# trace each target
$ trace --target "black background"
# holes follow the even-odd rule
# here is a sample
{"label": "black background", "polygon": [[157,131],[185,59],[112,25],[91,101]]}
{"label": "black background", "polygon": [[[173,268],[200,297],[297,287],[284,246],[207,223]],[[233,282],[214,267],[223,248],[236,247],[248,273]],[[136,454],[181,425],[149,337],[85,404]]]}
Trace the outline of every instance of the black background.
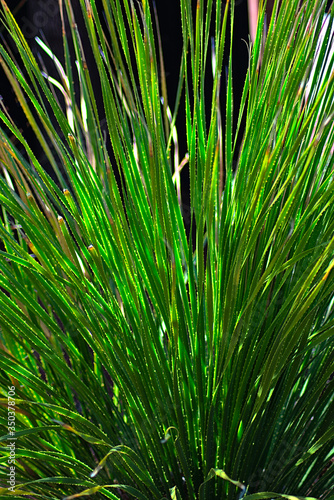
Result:
{"label": "black background", "polygon": [[[41,52],[35,41],[35,36],[44,37],[57,57],[62,61],[63,55],[61,32],[61,25],[59,13],[58,0],[13,0],[7,2],[15,16],[35,55]],[[178,80],[182,49],[182,37],[179,6],[179,0],[160,1],[156,2],[163,48],[168,92],[169,106],[173,112]],[[233,78],[235,101],[235,109],[238,108],[247,68],[248,60],[248,51],[246,43],[249,39],[248,32],[247,0],[237,0],[235,11],[235,24],[233,46]],[[4,99],[4,103],[17,123],[21,125],[30,144],[34,144],[34,149],[39,150],[34,137],[27,127],[25,118],[21,112],[9,85],[1,73],[0,92]],[[184,105],[181,104],[179,120],[177,124],[180,143],[180,153],[181,159],[186,152],[184,117]],[[80,10],[79,0],[73,0],[73,4],[77,22],[85,42],[85,31]],[[94,63],[88,48],[89,44],[84,44],[88,65],[94,75]],[[51,61],[44,55],[43,60],[47,66],[50,75],[57,77]],[[95,96],[99,101],[101,94],[98,90],[98,81],[95,81],[96,87]],[[228,64],[227,53],[229,44],[226,44],[224,66]],[[2,29],[2,34],[6,42],[9,42],[10,38]],[[103,114],[102,102],[100,100],[99,107]],[[11,46],[11,48],[15,55],[15,47]],[[208,94],[208,104],[212,97]],[[222,82],[222,91],[226,83]]]}
{"label": "black background", "polygon": [[[44,37],[57,57],[63,61],[63,49],[58,0],[7,0],[8,5],[14,14],[35,55],[41,51],[35,41],[36,36]],[[169,106],[173,112],[178,81],[182,47],[182,37],[180,17],[180,0],[156,0],[163,49],[168,92]],[[235,7],[235,19],[233,37],[233,66],[232,71],[234,95],[234,122],[235,124],[248,64],[248,48],[249,40],[247,0],[236,0]],[[9,85],[0,68],[0,93],[3,97],[3,102],[16,122],[20,125],[25,137],[43,166],[49,172],[48,163],[27,122],[21,110]],[[103,121],[103,107],[98,79],[94,78],[95,69],[93,57],[89,51],[89,44],[85,38],[85,30],[81,12],[79,0],[72,0],[73,7],[85,50],[88,65],[95,88],[95,94]],[[184,106],[182,100],[177,123],[180,151],[180,160],[186,152]],[[189,192],[186,168],[183,177],[183,196],[184,204],[189,206]],[[221,110],[223,124],[225,121],[224,102],[226,78],[223,78],[221,92]],[[51,76],[58,77],[52,62],[44,53],[43,59]],[[207,110],[211,102],[211,88],[212,79],[210,66],[208,66],[208,83]],[[229,34],[225,46],[224,69],[228,66]],[[1,32],[3,42],[9,43],[10,38],[3,28]],[[101,8],[102,0],[96,0],[97,6]],[[195,9],[197,0],[193,0]],[[11,47],[15,55],[15,47]]]}

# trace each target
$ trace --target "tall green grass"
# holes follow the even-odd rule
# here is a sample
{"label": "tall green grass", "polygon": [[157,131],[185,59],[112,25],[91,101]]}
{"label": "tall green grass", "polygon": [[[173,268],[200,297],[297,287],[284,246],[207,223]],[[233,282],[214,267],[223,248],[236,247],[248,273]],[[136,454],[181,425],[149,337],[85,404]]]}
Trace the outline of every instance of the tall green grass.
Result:
{"label": "tall green grass", "polygon": [[[334,237],[333,74],[329,65],[321,78],[308,79],[314,60],[318,76],[326,52],[332,19],[316,60],[316,46],[322,29],[325,2],[288,0],[276,2],[267,37],[263,40],[264,10],[260,9],[258,32],[250,56],[240,110],[233,107],[232,46],[225,41],[234,24],[234,2],[200,1],[180,0],[183,46],[177,102],[169,103],[156,20],[147,0],[103,0],[103,13],[99,12],[94,0],[79,0],[96,66],[94,76],[85,63],[85,46],[77,29],[70,0],[61,1],[65,67],[58,65],[59,79],[50,79],[38,64],[5,2],[1,0],[1,20],[19,50],[15,58],[4,45],[0,47],[0,63],[58,181],[49,176],[20,131],[20,124],[13,121],[2,105],[0,200],[2,208],[0,231],[3,248],[0,254],[0,356],[2,445],[0,497],[44,499],[92,497],[183,500],[301,498],[331,499],[333,424]],[[15,386],[16,488],[12,494],[7,488],[9,449],[7,394]],[[182,208],[181,168],[189,172],[191,227],[196,239],[186,234]],[[184,113],[188,157],[179,159],[176,125],[177,112]],[[91,78],[99,80],[109,137],[104,136]],[[240,151],[235,150],[243,113],[247,121]],[[222,73],[223,53],[230,54],[227,84]],[[53,57],[52,48],[37,40],[46,57]],[[207,88],[205,73],[213,73],[213,84]],[[76,62],[70,57],[70,39],[75,47]],[[221,94],[226,92],[226,110],[220,107]],[[233,115],[238,116],[238,130],[233,130]],[[75,95],[74,78],[78,78],[80,92]]]}

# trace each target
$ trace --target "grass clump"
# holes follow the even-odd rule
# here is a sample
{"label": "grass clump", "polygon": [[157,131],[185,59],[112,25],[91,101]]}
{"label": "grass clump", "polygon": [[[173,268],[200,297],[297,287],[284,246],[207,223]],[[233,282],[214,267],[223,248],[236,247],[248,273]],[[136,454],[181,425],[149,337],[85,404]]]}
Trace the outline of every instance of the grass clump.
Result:
{"label": "grass clump", "polygon": [[[320,73],[330,37],[332,18],[327,26],[322,44],[316,45],[323,28],[324,2],[311,0],[300,6],[298,0],[277,1],[265,41],[263,7],[260,11],[257,35],[252,46],[240,109],[233,108],[232,46],[225,43],[228,24],[233,32],[234,2],[198,2],[195,10],[190,0],[180,0],[183,40],[179,87],[172,112],[169,107],[162,53],[152,9],[147,1],[103,0],[102,14],[93,0],[79,0],[104,104],[108,138],[103,132],[85,52],[70,0],[60,1],[63,28],[64,66],[54,59],[60,78],[50,78],[34,57],[4,0],[0,16],[18,49],[16,60],[5,45],[0,47],[0,63],[56,177],[48,175],[5,108],[1,108],[0,236],[4,246],[0,254],[0,375],[2,387],[3,455],[0,468],[1,498],[12,495],[7,486],[8,462],[7,387],[15,391],[16,498],[77,498],[84,496],[148,499],[200,499],[330,498],[330,487],[333,428],[333,292],[334,288],[333,75],[331,63]],[[186,231],[182,208],[181,167],[189,171],[191,236]],[[175,124],[177,113],[184,111],[188,157],[179,159]],[[240,152],[235,149],[243,114],[247,120]],[[227,86],[222,79],[223,53],[230,53]],[[208,90],[204,75],[212,69],[213,85]],[[47,58],[53,49],[37,39]],[[221,94],[226,93],[226,109],[221,109]],[[233,113],[238,117],[238,130],[233,130]],[[311,64],[317,64],[314,76],[310,79]],[[77,58],[70,58],[70,40]]]}

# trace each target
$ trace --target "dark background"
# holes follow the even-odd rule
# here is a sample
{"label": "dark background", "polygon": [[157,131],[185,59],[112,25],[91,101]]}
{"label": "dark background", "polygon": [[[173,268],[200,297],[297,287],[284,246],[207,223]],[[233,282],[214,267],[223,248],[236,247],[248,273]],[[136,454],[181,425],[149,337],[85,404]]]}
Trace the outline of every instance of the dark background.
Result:
{"label": "dark background", "polygon": [[[34,40],[36,36],[44,37],[57,57],[62,61],[63,59],[62,52],[61,25],[59,13],[58,0],[7,0],[7,4],[13,12],[36,57],[41,50]],[[163,49],[168,92],[169,106],[173,112],[178,81],[182,47],[182,37],[179,7],[179,0],[157,0],[156,4],[158,13]],[[233,77],[235,101],[235,109],[238,109],[238,104],[240,100],[248,63],[248,50],[245,42],[249,40],[248,29],[247,0],[236,0],[233,60]],[[21,112],[9,85],[1,72],[0,77],[0,93],[4,99],[4,103],[15,120],[20,123],[30,144],[33,144],[38,156],[42,152],[38,152],[39,148],[32,133],[27,128],[25,117]],[[185,135],[183,114],[184,106],[181,102],[179,120],[177,124],[180,143],[180,159],[186,152]],[[81,14],[79,0],[72,0],[77,22],[80,32],[84,35],[85,31]],[[51,61],[45,54],[42,59],[46,64],[50,75],[57,78],[57,74],[54,69]],[[94,63],[88,49],[90,44],[86,44],[87,50],[86,54],[88,65],[94,74]],[[2,30],[3,39],[8,43],[11,37]],[[97,90],[95,96],[99,99],[102,93]],[[99,107],[103,114],[102,102],[100,100]],[[224,63],[227,67],[228,61],[226,56]],[[11,46],[11,48],[15,55],[15,47]],[[222,82],[222,95],[224,88],[224,82]],[[211,102],[210,94],[207,103]],[[98,81],[96,85],[98,90]]]}
{"label": "dark background", "polygon": [[[57,57],[63,62],[63,49],[58,0],[6,0],[36,57],[41,50],[35,41],[35,37],[39,36],[45,39]],[[182,37],[180,17],[180,0],[155,0],[157,8],[163,48],[168,92],[169,106],[173,112],[178,81],[182,47]],[[235,18],[233,38],[233,66],[232,71],[234,95],[234,120],[235,124],[248,64],[248,54],[249,34],[247,0],[236,0],[235,7]],[[22,132],[44,168],[52,175],[45,157],[31,130],[27,124],[26,119],[21,110],[9,85],[0,68],[0,93],[3,97],[3,102],[16,122],[20,124]],[[88,66],[91,70],[91,75],[94,75],[94,63],[93,58],[89,51],[89,42],[85,43],[85,30],[79,0],[72,0],[77,23],[83,40]],[[184,106],[182,99],[177,123],[180,151],[180,161],[184,156],[186,152]],[[100,112],[101,120],[103,120],[103,105],[98,80],[91,76],[95,86],[95,94]],[[185,168],[182,180],[184,188],[182,192],[184,204],[189,206],[189,193],[187,173]],[[224,102],[226,78],[222,78],[221,90],[222,122],[225,122]],[[58,77],[52,62],[44,53],[43,59],[51,76]],[[224,67],[227,68],[228,62],[229,39],[225,45]],[[2,42],[10,43],[10,36],[1,28]],[[208,109],[211,102],[210,81],[208,87]],[[208,78],[212,83],[211,69],[209,65],[208,70]],[[101,8],[102,0],[96,0],[96,4]],[[11,45],[14,55],[16,49]],[[195,9],[197,1],[193,0]]]}

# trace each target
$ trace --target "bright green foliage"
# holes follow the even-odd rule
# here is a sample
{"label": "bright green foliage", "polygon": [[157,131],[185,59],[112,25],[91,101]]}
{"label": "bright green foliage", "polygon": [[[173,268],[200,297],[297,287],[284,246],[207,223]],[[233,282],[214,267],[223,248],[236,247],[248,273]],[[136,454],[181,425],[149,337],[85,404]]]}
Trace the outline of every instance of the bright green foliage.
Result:
{"label": "bright green foliage", "polygon": [[[109,159],[85,58],[85,50],[75,24],[70,0],[61,1],[63,20],[68,16],[71,30],[63,36],[66,65],[59,69],[59,81],[46,79],[7,7],[2,0],[2,22],[10,31],[19,51],[19,66],[4,46],[0,48],[2,65],[59,181],[55,183],[46,173],[3,106],[0,110],[2,120],[0,198],[2,209],[0,232],[4,250],[0,254],[0,373],[2,389],[2,445],[0,498],[7,498],[7,386],[16,387],[16,491],[12,498],[75,498],[200,499],[329,498],[332,470],[329,466],[333,435],[334,287],[333,72],[311,82],[307,99],[305,90],[322,23],[325,2],[288,0],[276,4],[265,44],[262,38],[264,13],[261,9],[256,41],[250,51],[250,61],[240,110],[234,110],[231,65],[226,86],[222,74],[222,54],[233,49],[225,43],[226,33],[234,21],[234,2],[208,1],[179,0],[184,44],[179,88],[173,113],[169,111],[161,51],[154,14],[146,0],[102,0],[109,33],[103,33],[102,17],[93,0],[80,0],[100,83],[114,160]],[[192,225],[197,235],[194,243],[186,234],[181,210],[180,168],[189,170]],[[185,106],[188,157],[181,163],[177,154],[176,113]],[[240,152],[236,153],[232,113],[246,114],[246,128]],[[81,91],[75,104],[73,74],[78,71]],[[69,37],[74,41],[77,63],[69,59]],[[212,88],[205,87],[205,73],[214,70]],[[226,92],[226,113],[220,106],[220,93]],[[326,36],[319,55],[319,67],[326,51]],[[59,103],[54,88],[61,89],[65,100]],[[39,42],[47,59],[53,51]],[[210,29],[214,31],[214,50],[211,54]],[[227,117],[223,133],[222,115]],[[57,119],[60,135],[53,127]],[[204,107],[211,100],[211,111]]]}

